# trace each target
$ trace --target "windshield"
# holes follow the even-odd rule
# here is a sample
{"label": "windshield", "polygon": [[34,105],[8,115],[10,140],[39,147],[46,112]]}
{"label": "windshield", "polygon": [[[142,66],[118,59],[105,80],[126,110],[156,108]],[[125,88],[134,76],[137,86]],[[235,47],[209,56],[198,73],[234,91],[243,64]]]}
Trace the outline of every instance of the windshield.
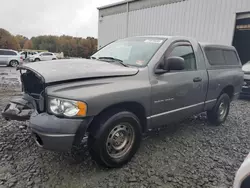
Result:
{"label": "windshield", "polygon": [[104,47],[92,56],[93,59],[97,59],[104,60],[110,59],[122,61],[124,65],[129,65],[141,67],[146,66],[150,60],[159,48],[164,42],[166,40],[165,38],[147,37],[132,37],[134,38],[129,38],[116,41]]}

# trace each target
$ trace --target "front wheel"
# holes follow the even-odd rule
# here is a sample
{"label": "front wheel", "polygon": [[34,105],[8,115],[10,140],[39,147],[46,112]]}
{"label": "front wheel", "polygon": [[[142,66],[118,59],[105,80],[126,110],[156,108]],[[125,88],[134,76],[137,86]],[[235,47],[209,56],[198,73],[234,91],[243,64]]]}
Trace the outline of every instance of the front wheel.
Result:
{"label": "front wheel", "polygon": [[228,115],[230,107],[230,96],[229,98],[228,94],[225,93],[221,95],[217,101],[215,106],[214,107],[211,111],[207,111],[207,113],[208,121],[214,125],[220,125],[225,122],[226,119]]}
{"label": "front wheel", "polygon": [[37,58],[36,57],[35,62],[39,62],[41,60]]}
{"label": "front wheel", "polygon": [[98,164],[114,168],[120,167],[129,162],[134,155],[138,149],[140,145],[142,135],[141,132],[141,126],[139,121],[137,117],[133,113],[126,111],[119,111],[121,112],[105,114],[105,116],[102,116],[99,122],[98,128],[93,129],[93,133],[92,130],[89,135],[88,142],[89,151],[91,156]]}
{"label": "front wheel", "polygon": [[11,60],[9,64],[11,67],[17,67],[19,64],[17,60]]}

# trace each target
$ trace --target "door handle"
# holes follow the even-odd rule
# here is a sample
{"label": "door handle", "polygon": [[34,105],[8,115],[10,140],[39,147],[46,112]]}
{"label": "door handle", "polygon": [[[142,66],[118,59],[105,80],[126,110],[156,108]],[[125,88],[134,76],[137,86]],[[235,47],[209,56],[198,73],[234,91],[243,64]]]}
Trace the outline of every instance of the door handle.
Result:
{"label": "door handle", "polygon": [[193,79],[193,82],[201,82],[202,80],[202,78],[198,77],[197,77]]}

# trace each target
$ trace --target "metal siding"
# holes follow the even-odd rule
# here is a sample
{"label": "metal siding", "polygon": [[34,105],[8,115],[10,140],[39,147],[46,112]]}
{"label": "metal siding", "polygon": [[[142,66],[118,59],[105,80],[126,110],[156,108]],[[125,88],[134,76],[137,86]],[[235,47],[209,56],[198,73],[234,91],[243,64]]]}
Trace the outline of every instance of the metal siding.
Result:
{"label": "metal siding", "polygon": [[[235,25],[236,13],[243,12],[250,12],[250,0],[185,0],[187,1],[162,5],[149,8],[145,8],[138,10],[129,11],[128,36],[157,34],[166,35],[181,35],[193,37],[200,41],[231,45]],[[122,13],[123,17],[119,14],[117,15],[107,16],[103,18],[106,24],[102,24],[99,30],[99,37],[100,43],[104,44],[117,38],[126,36],[123,32],[121,28],[126,28],[126,13]],[[142,3],[149,3],[145,1],[136,1],[136,10],[138,7],[140,2],[143,8],[146,5]],[[116,28],[119,24],[120,29]],[[117,20],[113,18],[117,16]],[[169,3],[171,1],[165,0]],[[115,33],[120,32],[122,33]]]}
{"label": "metal siding", "polygon": [[99,24],[98,43],[98,48],[102,47],[107,44],[117,39],[124,38],[126,37],[126,25],[127,15],[126,13],[123,13],[114,15],[108,16],[106,16],[99,20]]}
{"label": "metal siding", "polygon": [[128,0],[124,1],[112,4],[109,6],[100,7],[98,8],[101,16],[107,16],[115,14],[122,13],[127,11],[126,6],[128,2],[129,4],[130,11],[139,10],[147,8],[169,4],[179,2],[186,1],[188,0]]}

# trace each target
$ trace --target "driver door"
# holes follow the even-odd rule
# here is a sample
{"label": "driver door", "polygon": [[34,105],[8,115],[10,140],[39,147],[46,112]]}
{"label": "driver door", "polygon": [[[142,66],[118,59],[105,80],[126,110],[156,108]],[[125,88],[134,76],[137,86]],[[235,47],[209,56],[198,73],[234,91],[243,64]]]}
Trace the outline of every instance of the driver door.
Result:
{"label": "driver door", "polygon": [[155,75],[156,82],[152,86],[152,114],[151,119],[152,125],[157,127],[181,120],[186,117],[201,112],[204,106],[204,101],[206,93],[203,89],[202,71],[197,70],[197,59],[194,52],[193,48],[190,42],[176,42],[169,47],[165,54],[166,58],[175,56],[182,57],[185,61],[185,69],[180,71],[170,71],[164,74]]}

